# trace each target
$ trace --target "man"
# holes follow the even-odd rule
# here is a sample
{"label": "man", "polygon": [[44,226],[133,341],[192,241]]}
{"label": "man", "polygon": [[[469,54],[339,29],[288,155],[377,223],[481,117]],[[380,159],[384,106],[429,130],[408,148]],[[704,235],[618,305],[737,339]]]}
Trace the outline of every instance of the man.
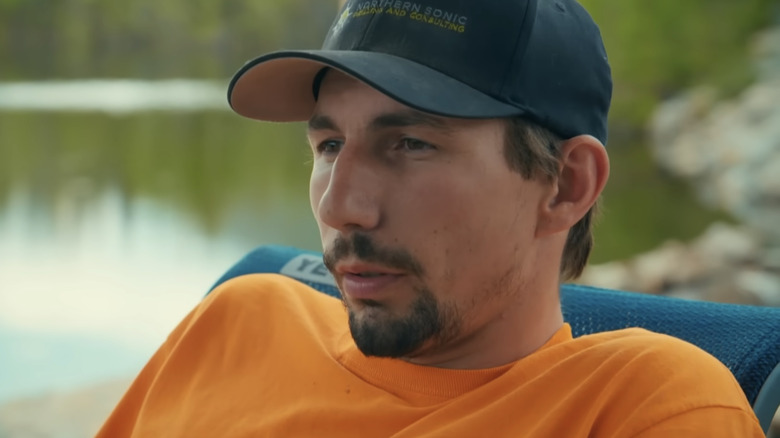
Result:
{"label": "man", "polygon": [[637,329],[574,338],[562,319],[558,293],[560,281],[578,276],[592,246],[590,226],[594,206],[607,179],[606,122],[611,92],[610,73],[598,28],[575,0],[425,0],[419,2],[349,0],[329,32],[322,51],[275,52],[250,62],[235,75],[228,94],[232,108],[242,116],[271,121],[307,120],[313,159],[310,199],[322,238],[325,262],[339,284],[343,303],[277,275],[250,275],[231,280],[210,295],[176,329],[147,365],[102,429],[100,436],[339,436],[370,437],[457,436],[590,437],[762,437],[760,428],[734,376],[714,358],[683,341]]}

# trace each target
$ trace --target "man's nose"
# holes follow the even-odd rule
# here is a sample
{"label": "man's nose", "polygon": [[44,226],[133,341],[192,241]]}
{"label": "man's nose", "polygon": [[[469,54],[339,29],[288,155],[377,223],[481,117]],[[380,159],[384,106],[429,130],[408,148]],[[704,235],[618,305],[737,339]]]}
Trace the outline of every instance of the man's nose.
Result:
{"label": "man's nose", "polygon": [[369,230],[376,228],[381,222],[381,187],[376,166],[372,165],[371,160],[353,151],[343,150],[336,159],[330,169],[329,175],[322,177],[327,178],[327,185],[318,205],[318,214],[321,221],[330,227],[342,231]]}

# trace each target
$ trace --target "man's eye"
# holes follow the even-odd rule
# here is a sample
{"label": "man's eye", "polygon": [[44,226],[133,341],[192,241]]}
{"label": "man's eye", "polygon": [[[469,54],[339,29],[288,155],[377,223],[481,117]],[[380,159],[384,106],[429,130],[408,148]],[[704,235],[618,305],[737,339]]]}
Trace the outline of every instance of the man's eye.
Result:
{"label": "man's eye", "polygon": [[411,138],[402,138],[400,146],[409,151],[423,151],[433,149],[435,149],[435,147],[429,143],[417,139]]}
{"label": "man's eye", "polygon": [[333,140],[327,140],[322,142],[317,145],[317,152],[321,154],[332,154],[337,153],[341,150],[342,143],[341,141]]}

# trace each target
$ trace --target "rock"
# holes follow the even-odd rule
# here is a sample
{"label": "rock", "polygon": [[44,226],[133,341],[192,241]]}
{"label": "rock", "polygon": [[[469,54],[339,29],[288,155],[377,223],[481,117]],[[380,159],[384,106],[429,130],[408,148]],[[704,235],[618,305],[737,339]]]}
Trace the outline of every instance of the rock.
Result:
{"label": "rock", "polygon": [[763,262],[763,267],[768,270],[772,270],[780,273],[780,245],[775,247],[767,247],[763,249],[763,253],[761,257],[761,261]]}
{"label": "rock", "polygon": [[[675,241],[670,241],[653,250],[624,261],[588,266],[578,282],[600,287],[666,295],[684,298],[740,304],[780,306],[780,273],[766,269],[764,258],[767,253],[757,233],[747,227],[714,223],[700,237],[688,244]],[[780,250],[773,250],[772,257],[780,258]],[[780,263],[776,258],[771,263]]]}
{"label": "rock", "polygon": [[714,89],[710,87],[700,87],[677,97],[672,98],[665,102],[662,111],[656,111],[650,121],[650,133],[654,144],[659,145],[654,151],[657,155],[656,159],[665,163],[672,163],[676,160],[671,160],[664,155],[672,150],[663,147],[663,145],[671,144],[689,127],[699,121],[708,114],[716,100],[716,94]]}
{"label": "rock", "polygon": [[759,302],[765,305],[772,306],[780,306],[780,275],[756,269],[750,270],[743,270],[736,275],[735,281],[740,290],[755,296]]}
{"label": "rock", "polygon": [[632,275],[629,268],[625,262],[611,262],[598,265],[589,265],[584,271],[578,282],[584,284],[613,289],[625,290],[642,292],[639,288],[631,287]]}
{"label": "rock", "polygon": [[719,269],[723,266],[744,263],[758,257],[757,253],[761,248],[758,237],[746,227],[732,226],[719,222],[710,225],[704,233],[692,242],[691,248],[700,260],[704,260],[710,269]]}
{"label": "rock", "polygon": [[759,34],[753,42],[751,49],[753,56],[757,59],[756,64],[757,73],[760,80],[768,80],[780,76],[780,28],[773,28]]}
{"label": "rock", "polygon": [[672,285],[690,282],[703,274],[703,262],[683,244],[676,241],[670,241],[655,250],[635,257],[631,262],[631,269],[636,286],[643,291],[651,293],[664,293]]}
{"label": "rock", "polygon": [[94,436],[130,384],[128,379],[107,382],[70,392],[57,392],[10,402],[0,405],[0,438],[79,438]]}
{"label": "rock", "polygon": [[[780,227],[775,226],[780,215],[780,107],[775,103],[780,101],[780,79],[769,83],[757,84],[746,90],[738,100],[718,105],[704,118],[682,117],[690,122],[679,127],[670,127],[659,121],[671,116],[656,116],[652,129],[664,130],[653,135],[653,147],[655,156],[660,166],[674,175],[691,180],[701,201],[713,207],[725,210],[743,222],[759,230],[773,240],[780,241]],[[676,100],[660,107],[659,113],[670,112],[674,115],[680,113],[680,107],[685,105]],[[693,101],[698,100],[696,92],[681,98]],[[693,102],[687,107],[696,107]]]}

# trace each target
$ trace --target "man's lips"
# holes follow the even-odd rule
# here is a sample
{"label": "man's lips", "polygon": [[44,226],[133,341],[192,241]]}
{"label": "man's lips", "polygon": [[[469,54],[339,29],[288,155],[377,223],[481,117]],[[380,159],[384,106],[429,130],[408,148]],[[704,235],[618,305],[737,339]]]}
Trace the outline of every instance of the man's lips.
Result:
{"label": "man's lips", "polygon": [[336,266],[336,276],[340,281],[343,293],[349,298],[361,300],[375,300],[380,298],[387,291],[389,286],[396,282],[406,274],[380,266],[364,264],[341,264]]}

